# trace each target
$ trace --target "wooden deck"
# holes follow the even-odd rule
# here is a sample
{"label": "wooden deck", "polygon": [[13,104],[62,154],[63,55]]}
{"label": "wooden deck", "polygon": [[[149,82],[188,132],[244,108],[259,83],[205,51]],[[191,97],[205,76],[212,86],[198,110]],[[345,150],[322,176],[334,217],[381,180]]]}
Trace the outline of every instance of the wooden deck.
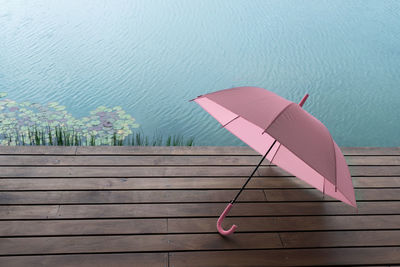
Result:
{"label": "wooden deck", "polygon": [[355,266],[389,266],[400,265],[400,148],[342,148],[352,174],[358,202],[358,210],[327,197],[323,198],[321,193],[277,167],[263,165],[226,220],[227,226],[233,222],[239,226],[237,233],[227,238],[221,237],[216,231],[215,225],[217,217],[260,159],[251,149],[243,147],[201,147],[187,148],[145,147],[0,147],[0,266],[161,266],[165,267],[228,266],[314,266],[334,265]]}

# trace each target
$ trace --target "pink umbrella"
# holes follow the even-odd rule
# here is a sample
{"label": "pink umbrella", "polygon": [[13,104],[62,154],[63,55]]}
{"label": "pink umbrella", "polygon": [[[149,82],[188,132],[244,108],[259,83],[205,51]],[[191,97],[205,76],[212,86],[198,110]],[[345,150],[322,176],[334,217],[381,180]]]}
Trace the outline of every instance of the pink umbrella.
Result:
{"label": "pink umbrella", "polygon": [[352,206],[357,207],[350,173],[343,155],[339,147],[333,140],[327,128],[317,119],[302,109],[302,106],[308,97],[307,93],[298,105],[264,89],[255,87],[238,87],[219,91],[199,96],[193,100],[214,117],[224,127],[263,156],[261,160],[235,197],[227,206],[217,221],[217,228],[220,234],[228,235],[234,232],[238,226],[234,225],[228,230],[224,230],[221,225],[223,220],[232,207],[236,200],[265,158],[295,176],[328,195]]}

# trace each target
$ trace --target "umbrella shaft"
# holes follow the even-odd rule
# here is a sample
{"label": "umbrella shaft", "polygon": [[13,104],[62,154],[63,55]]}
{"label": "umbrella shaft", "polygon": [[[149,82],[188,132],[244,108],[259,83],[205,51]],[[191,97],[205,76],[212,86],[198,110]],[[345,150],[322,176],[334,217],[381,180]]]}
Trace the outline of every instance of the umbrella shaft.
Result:
{"label": "umbrella shaft", "polygon": [[276,139],[272,144],[268,150],[262,158],[256,167],[248,178],[235,197],[230,203],[232,203],[233,204],[237,199],[246,186],[253,176],[268,154],[271,150],[274,145],[275,145],[276,141]]}

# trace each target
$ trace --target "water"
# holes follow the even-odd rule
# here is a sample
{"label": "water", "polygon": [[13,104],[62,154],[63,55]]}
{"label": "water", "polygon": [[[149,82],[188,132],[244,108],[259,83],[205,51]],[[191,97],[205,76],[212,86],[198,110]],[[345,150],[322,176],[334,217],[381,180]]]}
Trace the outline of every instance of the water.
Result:
{"label": "water", "polygon": [[194,137],[198,145],[241,145],[242,143],[225,130],[201,108],[188,100],[201,94],[227,88],[246,85],[264,87],[298,103],[306,91],[311,95],[304,108],[323,122],[328,127],[337,143],[342,146],[400,146],[400,2],[396,0],[354,1],[343,0],[323,1],[210,0],[194,1],[181,0],[97,1],[46,0],[28,1],[0,0],[0,92],[8,92],[9,99],[43,103],[57,101],[66,106],[74,116],[83,117],[100,105],[120,106],[135,118],[145,133],[151,136],[155,130],[164,134],[181,134]]}

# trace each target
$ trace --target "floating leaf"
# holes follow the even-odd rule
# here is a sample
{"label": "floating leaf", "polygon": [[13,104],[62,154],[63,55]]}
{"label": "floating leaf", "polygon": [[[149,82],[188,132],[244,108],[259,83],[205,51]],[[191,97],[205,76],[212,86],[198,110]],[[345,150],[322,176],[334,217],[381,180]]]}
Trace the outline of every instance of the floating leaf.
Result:
{"label": "floating leaf", "polygon": [[46,105],[50,107],[55,107],[59,105],[59,103],[57,102],[50,102]]}
{"label": "floating leaf", "polygon": [[96,115],[100,117],[104,117],[108,114],[106,112],[102,111],[101,112],[97,112]]}
{"label": "floating leaf", "polygon": [[53,108],[58,111],[62,111],[65,110],[66,107],[64,106],[58,106]]}
{"label": "floating leaf", "polygon": [[9,107],[16,107],[17,105],[17,103],[13,102],[8,102],[7,105]]}
{"label": "floating leaf", "polygon": [[3,98],[7,96],[9,94],[6,92],[0,92],[0,98]]}
{"label": "floating leaf", "polygon": [[109,121],[105,121],[104,123],[103,121],[103,126],[106,127],[111,127],[114,125]]}
{"label": "floating leaf", "polygon": [[42,105],[41,105],[37,103],[33,103],[32,102],[31,107],[36,108],[43,108]]}
{"label": "floating leaf", "polygon": [[30,106],[31,104],[31,102],[27,101],[23,102],[19,105],[24,106]]}
{"label": "floating leaf", "polygon": [[95,109],[98,111],[104,111],[108,108],[105,106],[100,106]]}
{"label": "floating leaf", "polygon": [[13,123],[10,121],[12,120],[7,119],[6,119],[1,122],[6,125]]}

